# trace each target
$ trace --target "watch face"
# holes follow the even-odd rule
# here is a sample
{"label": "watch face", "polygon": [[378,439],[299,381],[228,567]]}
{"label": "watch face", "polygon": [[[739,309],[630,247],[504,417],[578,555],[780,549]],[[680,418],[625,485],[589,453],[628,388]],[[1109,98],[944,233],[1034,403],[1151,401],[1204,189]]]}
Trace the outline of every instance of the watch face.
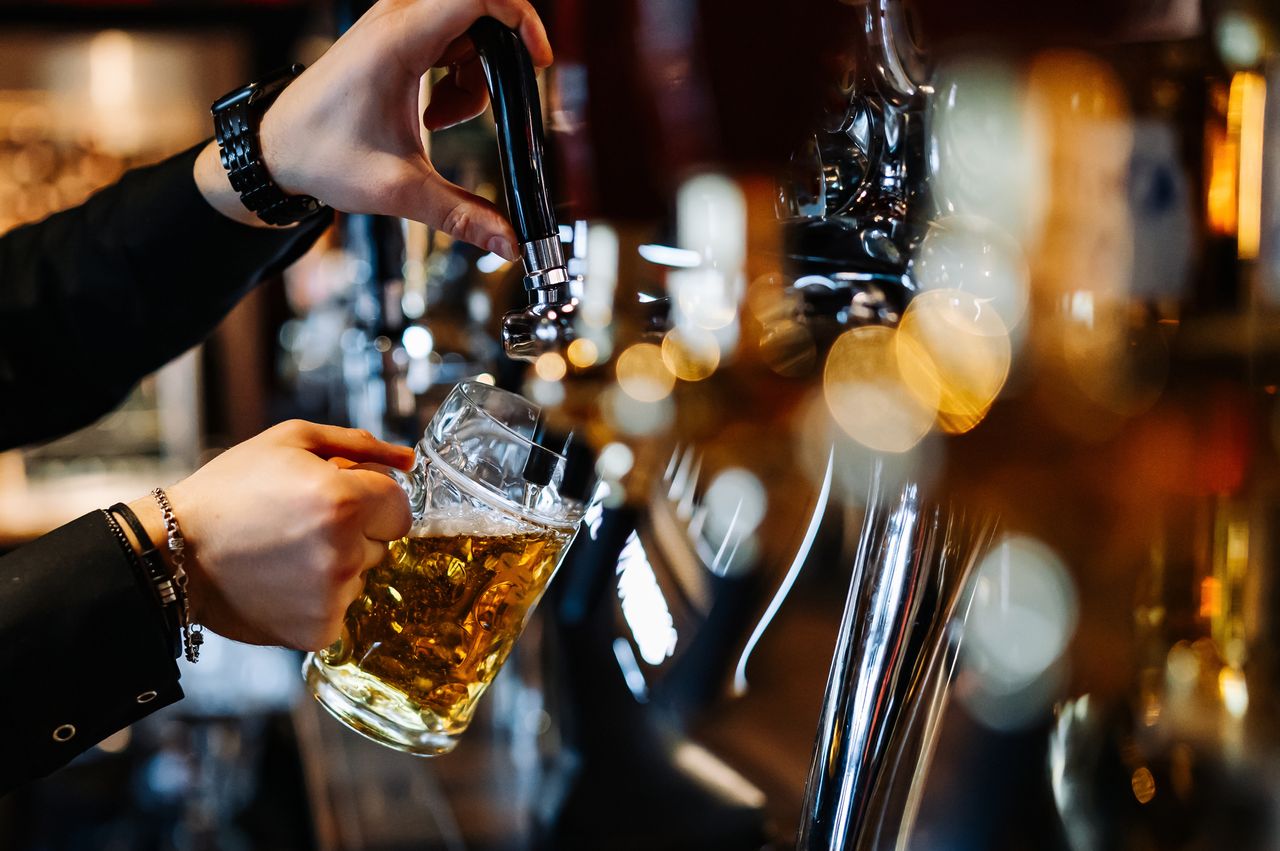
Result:
{"label": "watch face", "polygon": [[252,83],[227,94],[215,101],[211,108],[212,112],[216,113],[224,111],[235,106],[249,103],[259,88],[259,83]]}

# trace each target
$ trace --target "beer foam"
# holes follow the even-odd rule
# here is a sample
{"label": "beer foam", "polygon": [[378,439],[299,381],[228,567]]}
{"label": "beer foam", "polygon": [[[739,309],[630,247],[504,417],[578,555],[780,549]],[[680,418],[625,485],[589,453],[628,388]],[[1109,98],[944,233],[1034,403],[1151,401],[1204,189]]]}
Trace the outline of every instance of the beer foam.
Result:
{"label": "beer foam", "polygon": [[444,509],[431,509],[427,516],[414,522],[409,537],[451,537],[463,535],[477,535],[491,537],[527,533],[532,530],[528,524],[495,511],[485,511],[471,507],[460,506]]}

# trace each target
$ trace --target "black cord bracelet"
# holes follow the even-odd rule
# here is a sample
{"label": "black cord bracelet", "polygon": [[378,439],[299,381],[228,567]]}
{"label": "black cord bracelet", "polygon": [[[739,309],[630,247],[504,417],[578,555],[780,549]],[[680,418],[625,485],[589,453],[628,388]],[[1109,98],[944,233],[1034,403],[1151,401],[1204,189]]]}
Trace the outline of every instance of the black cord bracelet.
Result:
{"label": "black cord bracelet", "polygon": [[111,513],[119,515],[129,526],[138,540],[141,550],[140,557],[147,570],[162,606],[168,606],[176,602],[177,596],[171,579],[157,550],[137,516],[128,506],[118,502],[109,509]]}
{"label": "black cord bracelet", "polygon": [[[154,565],[144,560],[129,541],[114,513],[110,510],[102,509],[102,513],[123,554],[135,572],[139,581],[147,584],[151,587],[165,623],[165,633],[175,657],[179,656],[181,651],[180,630],[176,606],[163,604],[155,585],[155,570],[157,566],[163,576],[164,564]],[[133,529],[145,545],[149,540],[146,535],[138,533],[141,523]],[[135,523],[138,518],[126,509],[127,514],[122,514],[128,523],[131,516]]]}
{"label": "black cord bracelet", "polygon": [[160,611],[169,627],[169,632],[175,647],[179,649],[178,636],[182,631],[182,608],[186,603],[186,596],[174,581],[150,536],[133,510],[123,503],[114,503],[108,512],[120,515],[129,526],[142,549],[141,561],[151,579],[151,585],[160,603]]}

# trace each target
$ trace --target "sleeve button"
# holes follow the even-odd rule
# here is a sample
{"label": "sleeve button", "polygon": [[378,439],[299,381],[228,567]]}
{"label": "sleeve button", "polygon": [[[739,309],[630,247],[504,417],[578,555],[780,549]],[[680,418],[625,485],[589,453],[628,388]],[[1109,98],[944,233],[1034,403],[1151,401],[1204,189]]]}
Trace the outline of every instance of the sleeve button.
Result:
{"label": "sleeve button", "polygon": [[77,731],[74,725],[70,724],[63,724],[55,729],[52,734],[52,738],[58,742],[67,742],[75,736]]}
{"label": "sleeve button", "polygon": [[153,690],[148,690],[136,696],[136,702],[140,704],[145,704],[150,702],[157,697],[157,692]]}

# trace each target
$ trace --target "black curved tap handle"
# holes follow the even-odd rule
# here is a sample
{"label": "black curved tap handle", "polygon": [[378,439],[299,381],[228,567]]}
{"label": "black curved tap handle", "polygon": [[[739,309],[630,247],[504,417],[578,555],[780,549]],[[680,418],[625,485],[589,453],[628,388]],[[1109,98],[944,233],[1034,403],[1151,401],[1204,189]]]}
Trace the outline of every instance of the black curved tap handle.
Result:
{"label": "black curved tap handle", "polygon": [[557,234],[557,226],[543,170],[544,137],[537,81],[530,56],[517,33],[491,17],[481,17],[468,31],[484,67],[496,126],[506,199],[511,222],[520,243],[527,243]]}

